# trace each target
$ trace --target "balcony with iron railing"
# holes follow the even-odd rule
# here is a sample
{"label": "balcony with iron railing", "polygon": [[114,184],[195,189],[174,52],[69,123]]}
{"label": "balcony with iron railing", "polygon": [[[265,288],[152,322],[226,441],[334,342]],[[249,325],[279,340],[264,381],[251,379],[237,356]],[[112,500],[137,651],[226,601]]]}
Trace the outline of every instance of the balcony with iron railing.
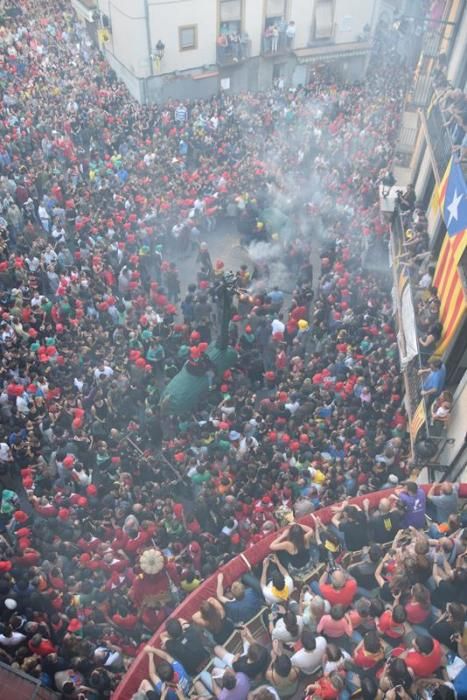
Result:
{"label": "balcony with iron railing", "polygon": [[[419,339],[420,332],[417,301],[420,297],[420,288],[416,284],[417,277],[414,261],[413,252],[409,249],[411,218],[409,211],[402,211],[397,203],[391,222],[391,253],[394,282],[394,292],[395,312],[398,331],[398,341],[405,392],[405,405],[408,416],[412,447],[412,455],[416,462],[420,456],[419,451],[420,443],[423,442],[425,450],[431,450],[431,455],[425,454],[422,458],[429,463],[452,440],[447,431],[449,421],[432,420],[432,400],[422,392],[423,377],[419,371],[427,367],[428,359],[426,353],[421,347]],[[443,387],[454,394],[456,387],[451,383],[449,387]]]}
{"label": "balcony with iron railing", "polygon": [[99,13],[97,4],[97,0],[71,0],[71,5],[81,19],[85,19],[87,22],[92,23],[96,21],[99,17]]}
{"label": "balcony with iron railing", "polygon": [[272,57],[286,54],[293,50],[293,39],[289,41],[284,31],[280,31],[277,35],[270,35],[266,30],[263,34],[261,45],[261,53],[263,57]]}
{"label": "balcony with iron railing", "polygon": [[[422,366],[422,361],[419,343],[416,337],[417,354],[408,361],[404,368],[404,377],[406,393],[406,406],[410,421],[413,418],[422,398],[421,391],[421,384],[418,371]],[[395,289],[399,289],[400,285],[400,274],[406,274],[404,259],[406,251],[406,246],[405,225],[400,211],[397,207],[392,221],[391,230],[391,242],[394,278]],[[403,319],[402,300],[398,299],[397,307],[398,315],[398,324],[401,329],[403,325]],[[412,287],[412,279],[410,275],[407,275],[410,294],[410,300],[415,311],[414,294],[414,290]]]}
{"label": "balcony with iron railing", "polygon": [[242,38],[237,42],[228,41],[225,46],[217,44],[216,53],[216,61],[218,66],[224,67],[240,65],[250,57],[251,53],[251,40],[244,38]]}
{"label": "balcony with iron railing", "polygon": [[431,101],[421,112],[421,118],[440,181],[446,169],[451,157],[460,162],[464,174],[467,178],[467,157],[466,149],[462,146],[466,133],[461,117],[453,110],[448,109],[445,100],[447,89],[440,90],[432,83]]}

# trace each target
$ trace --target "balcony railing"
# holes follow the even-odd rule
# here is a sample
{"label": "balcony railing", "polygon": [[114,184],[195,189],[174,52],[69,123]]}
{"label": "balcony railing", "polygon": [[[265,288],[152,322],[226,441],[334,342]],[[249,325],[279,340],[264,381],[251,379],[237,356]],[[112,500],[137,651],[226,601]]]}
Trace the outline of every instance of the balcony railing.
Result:
{"label": "balcony railing", "polygon": [[231,66],[242,63],[250,57],[251,47],[251,42],[249,41],[243,41],[236,43],[231,43],[225,47],[217,45],[216,58],[217,64],[220,66]]}
{"label": "balcony railing", "polygon": [[408,104],[415,108],[425,108],[430,104],[433,94],[433,85],[431,76],[426,74],[422,74],[418,76],[412,89],[408,96]]}
{"label": "balcony railing", "polygon": [[422,113],[422,118],[431,150],[432,151],[439,178],[440,180],[443,176],[452,155],[457,160],[461,160],[461,166],[465,176],[467,177],[467,160],[462,160],[461,144],[465,134],[464,128],[456,121],[451,112],[442,109],[443,94],[432,85],[432,97],[430,103]]}
{"label": "balcony railing", "polygon": [[422,46],[423,56],[430,58],[437,58],[439,54],[441,43],[443,39],[443,31],[438,28],[433,29],[425,31],[423,37]]}
{"label": "balcony railing", "polygon": [[425,115],[427,131],[433,153],[440,177],[443,175],[451,157],[453,145],[450,134],[445,124],[445,118],[441,110],[439,102],[435,102],[430,106]]}
{"label": "balcony railing", "polygon": [[279,36],[275,37],[267,36],[263,35],[262,41],[261,52],[263,56],[272,56],[285,54],[293,49],[293,40],[288,41],[284,32],[279,32]]}

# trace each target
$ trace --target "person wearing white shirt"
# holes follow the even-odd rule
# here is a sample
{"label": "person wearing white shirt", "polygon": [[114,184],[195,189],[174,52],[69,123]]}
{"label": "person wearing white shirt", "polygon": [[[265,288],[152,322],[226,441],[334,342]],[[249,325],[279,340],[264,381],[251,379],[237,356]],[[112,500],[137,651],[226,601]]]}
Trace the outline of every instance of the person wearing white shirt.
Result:
{"label": "person wearing white shirt", "polygon": [[36,307],[40,307],[42,302],[42,298],[44,298],[37,292],[35,292],[30,302],[30,306],[34,308]]}
{"label": "person wearing white shirt", "polygon": [[220,532],[228,537],[229,537],[235,532],[238,526],[238,522],[235,518],[231,518],[226,521],[226,522],[224,526]]}
{"label": "person wearing white shirt", "polygon": [[304,675],[312,675],[319,671],[321,667],[324,654],[326,650],[327,642],[323,636],[315,636],[310,630],[304,629],[301,635],[301,640],[302,648],[290,657],[292,665],[298,667]]}
{"label": "person wearing white shirt", "polygon": [[[40,265],[40,261],[38,257],[36,256],[32,256],[34,257],[25,257],[25,260],[27,264],[28,268],[31,273],[34,273],[39,269]],[[32,306],[32,301],[31,304]]]}
{"label": "person wearing white shirt", "polygon": [[109,366],[108,366],[103,363],[101,363],[94,371],[94,376],[96,380],[100,379],[103,376],[107,378],[111,377],[114,373],[113,369]]}
{"label": "person wearing white shirt", "polygon": [[273,335],[277,333],[284,333],[285,329],[285,324],[278,318],[277,318],[272,321],[271,325],[272,329],[272,333]]}
{"label": "person wearing white shirt", "polygon": [[66,241],[65,234],[65,230],[62,224],[54,224],[52,228],[52,230],[51,234],[53,238],[56,243],[63,243]]}
{"label": "person wearing white shirt", "polygon": [[344,667],[345,662],[351,659],[350,654],[335,644],[329,644],[326,648],[326,657],[323,668],[323,674],[328,675],[335,671],[337,671]]}
{"label": "person wearing white shirt", "polygon": [[4,463],[13,461],[13,459],[10,448],[7,443],[3,442],[0,442],[0,463]]}
{"label": "person wearing white shirt", "polygon": [[38,214],[41,224],[43,228],[46,232],[49,232],[50,224],[50,216],[46,208],[43,203],[40,203],[38,209]]}
{"label": "person wearing white shirt", "polygon": [[277,640],[284,643],[296,642],[302,633],[303,629],[303,618],[290,611],[288,611],[284,616],[279,618],[275,624],[271,634],[272,641]]}
{"label": "person wearing white shirt", "polygon": [[53,264],[55,264],[57,260],[57,254],[53,248],[52,245],[49,244],[43,254],[43,258],[47,266]]}
{"label": "person wearing white shirt", "polygon": [[285,403],[285,408],[292,414],[290,415],[294,415],[294,414],[300,406],[300,404],[297,399],[293,399],[293,402]]}
{"label": "person wearing white shirt", "polygon": [[296,27],[295,22],[291,20],[288,24],[286,30],[287,48],[291,48],[293,44],[295,38],[296,32]]}
{"label": "person wearing white shirt", "polygon": [[239,456],[243,456],[251,451],[254,451],[258,446],[258,441],[252,436],[247,436],[241,439],[239,444],[239,448],[237,453]]}
{"label": "person wearing white shirt", "polygon": [[21,644],[27,639],[25,635],[19,632],[17,632],[6,626],[4,632],[0,636],[0,645],[4,647],[15,647]]}
{"label": "person wearing white shirt", "polygon": [[16,407],[18,412],[24,416],[28,415],[30,410],[29,406],[29,402],[27,398],[27,394],[23,394],[16,397]]}

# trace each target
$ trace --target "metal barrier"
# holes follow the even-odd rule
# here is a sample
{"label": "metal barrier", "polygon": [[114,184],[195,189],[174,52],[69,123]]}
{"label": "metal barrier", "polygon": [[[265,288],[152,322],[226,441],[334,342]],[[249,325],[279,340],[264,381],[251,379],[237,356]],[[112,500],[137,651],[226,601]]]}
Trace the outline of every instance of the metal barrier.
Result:
{"label": "metal barrier", "polygon": [[14,669],[0,661],[0,697],[4,700],[58,700],[59,695],[52,690],[42,685],[40,680],[22,672]]}

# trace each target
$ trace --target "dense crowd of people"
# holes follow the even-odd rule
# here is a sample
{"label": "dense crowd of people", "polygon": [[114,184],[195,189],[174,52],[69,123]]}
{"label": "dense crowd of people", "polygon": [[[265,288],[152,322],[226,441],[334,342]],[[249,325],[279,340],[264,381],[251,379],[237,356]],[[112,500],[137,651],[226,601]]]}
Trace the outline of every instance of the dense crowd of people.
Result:
{"label": "dense crowd of people", "polygon": [[[467,646],[465,632],[467,528],[465,516],[460,515],[457,486],[447,483],[433,485],[427,494],[411,480],[389,497],[383,497],[372,510],[365,499],[362,508],[343,502],[328,525],[313,516],[314,528],[295,523],[285,529],[270,545],[271,554],[264,560],[259,580],[249,573],[225,592],[222,573],[218,575],[217,595],[204,601],[190,620],[171,617],[161,638],[161,647],[146,646],[149,663],[148,679],[143,680],[133,700],[146,700],[165,690],[172,697],[185,697],[193,680],[193,696],[271,700],[304,697],[308,700],[362,698],[370,700],[451,699],[466,697]],[[265,632],[252,634],[252,622],[262,616]],[[240,635],[240,650],[234,654],[225,647],[233,642],[235,634]],[[311,562],[318,565],[310,584],[303,584]],[[426,514],[431,516],[431,527],[424,531]]]}
{"label": "dense crowd of people", "polygon": [[[377,182],[390,163],[404,87],[403,74],[392,58],[364,84],[335,90],[319,86],[237,96],[222,94],[206,101],[141,106],[134,103],[63,1],[22,0],[22,14],[4,18],[0,31],[1,138],[0,149],[0,340],[1,348],[0,661],[34,676],[66,698],[109,698],[127,665],[181,600],[226,561],[285,523],[326,505],[404,481],[409,475],[407,434],[390,293],[378,275],[362,270],[363,242],[385,237],[386,229],[379,216]],[[196,664],[154,664],[162,650],[150,651],[152,687],[141,689],[147,695],[184,696],[210,639],[220,664],[233,665],[221,646],[236,623],[247,621],[245,599],[253,615],[262,596],[271,605],[275,660],[252,643],[235,681],[225,674],[222,691],[204,676],[204,692],[240,699],[253,690],[251,680],[263,674],[280,697],[290,697],[303,668],[297,660],[318,647],[326,654],[324,685],[341,685],[342,654],[350,654],[359,623],[348,621],[347,606],[324,595],[325,579],[316,584],[324,606],[317,639],[311,611],[306,625],[293,605],[287,607],[295,578],[323,562],[335,565],[344,547],[353,551],[370,543],[360,511],[345,507],[332,528],[316,522],[315,531],[289,528],[273,545],[278,557],[267,562],[256,593],[235,586],[226,597],[220,580],[218,600],[207,601],[192,624],[204,634]],[[209,393],[190,415],[166,415],[158,408],[165,385],[187,362],[196,365],[217,336],[221,309],[216,293],[226,262],[212,260],[203,234],[213,235],[224,218],[236,223],[242,241],[272,241],[288,271],[292,292],[279,288],[266,261],[257,280],[246,265],[236,272],[238,286],[228,334],[239,360],[219,377],[210,371]],[[463,576],[460,522],[445,518],[451,569],[424,550],[424,562],[453,589]],[[184,255],[191,255],[197,272],[186,288],[176,268]],[[380,528],[399,529],[394,506],[380,503]],[[262,214],[273,207],[281,209],[287,222],[280,232]],[[396,570],[385,558],[382,572],[390,604]],[[371,621],[381,617],[357,600],[354,612]],[[312,251],[319,251],[322,269],[313,283]],[[301,637],[303,646],[290,661],[286,646]],[[382,642],[371,627],[374,650],[358,647],[378,657]],[[181,632],[172,621],[167,633],[176,641]],[[313,688],[310,697],[338,697],[321,690]],[[410,486],[405,496],[409,513],[414,500]],[[372,548],[368,562],[382,561]],[[423,518],[414,516],[413,527],[424,526]]]}

